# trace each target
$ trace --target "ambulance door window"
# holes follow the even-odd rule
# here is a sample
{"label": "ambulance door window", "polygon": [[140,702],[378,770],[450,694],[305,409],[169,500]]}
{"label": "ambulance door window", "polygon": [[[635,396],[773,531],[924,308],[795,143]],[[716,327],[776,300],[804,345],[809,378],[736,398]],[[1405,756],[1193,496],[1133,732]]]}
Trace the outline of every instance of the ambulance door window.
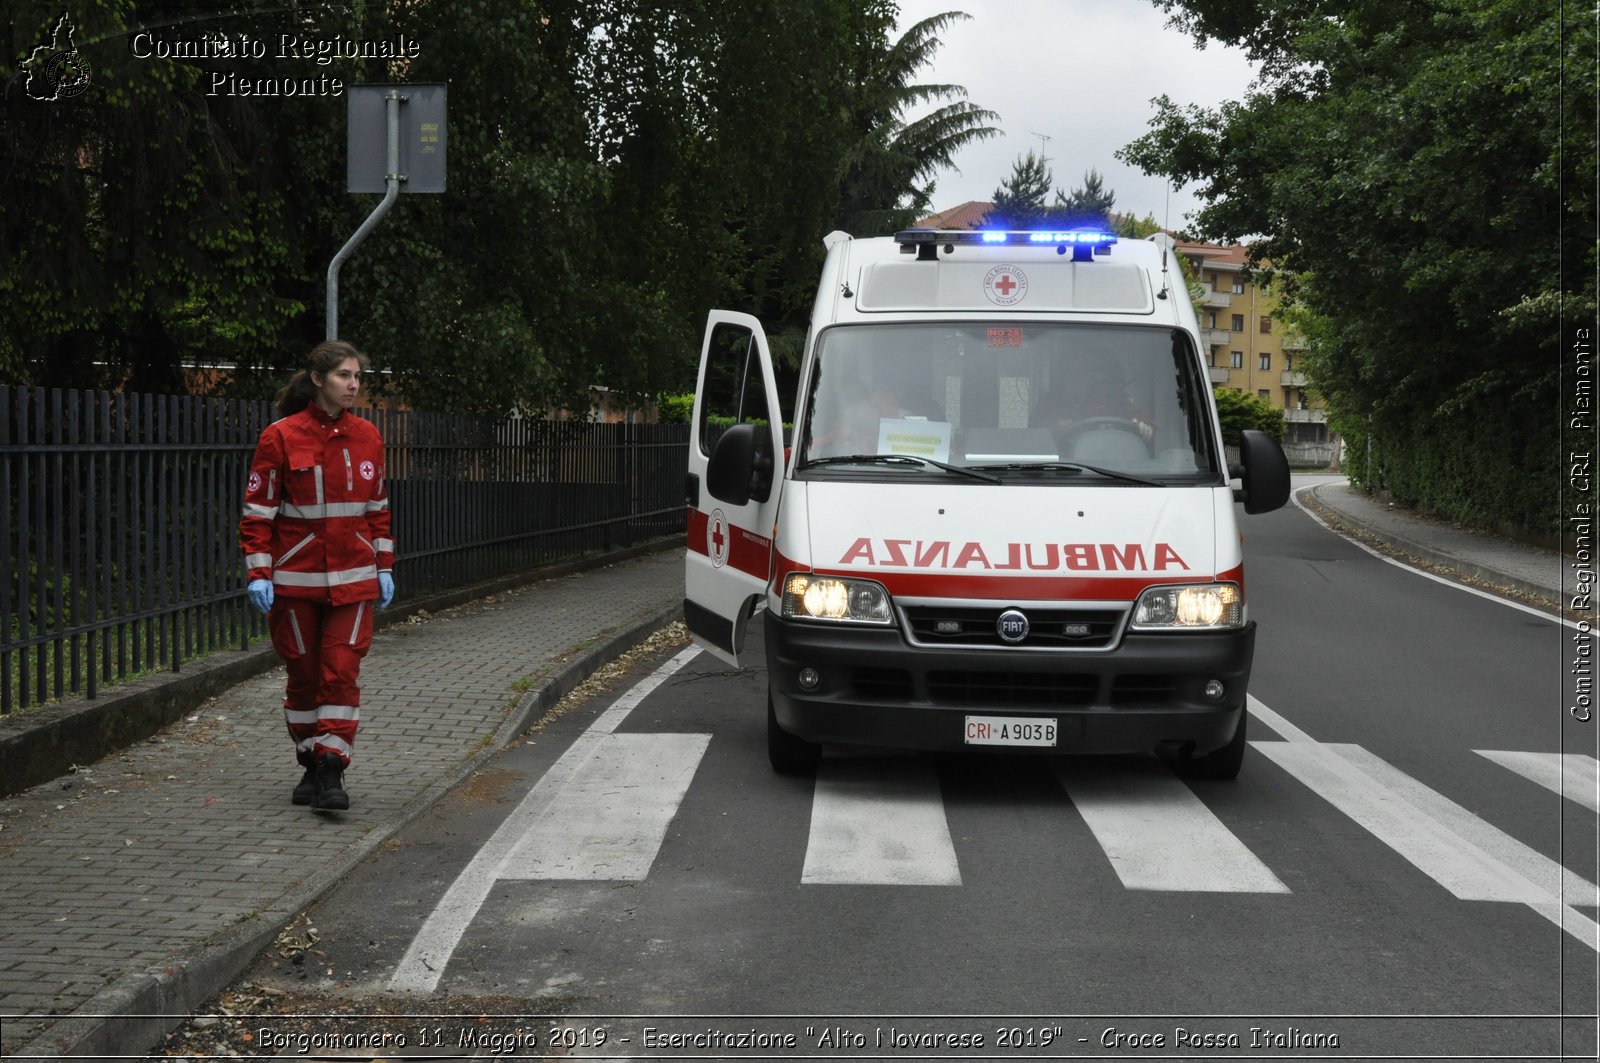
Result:
{"label": "ambulance door window", "polygon": [[695,429],[702,452],[709,456],[718,438],[732,425],[741,423],[768,424],[765,384],[758,350],[752,333],[747,328],[720,322],[713,332],[707,356],[699,423]]}

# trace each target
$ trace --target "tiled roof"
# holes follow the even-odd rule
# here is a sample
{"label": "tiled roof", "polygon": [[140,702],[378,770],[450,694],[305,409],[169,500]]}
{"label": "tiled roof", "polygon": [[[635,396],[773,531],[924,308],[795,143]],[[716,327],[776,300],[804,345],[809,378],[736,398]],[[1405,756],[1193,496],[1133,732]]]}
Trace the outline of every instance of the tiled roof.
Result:
{"label": "tiled roof", "polygon": [[969,201],[915,222],[916,227],[964,230],[978,229],[983,219],[993,208],[993,203],[988,201]]}

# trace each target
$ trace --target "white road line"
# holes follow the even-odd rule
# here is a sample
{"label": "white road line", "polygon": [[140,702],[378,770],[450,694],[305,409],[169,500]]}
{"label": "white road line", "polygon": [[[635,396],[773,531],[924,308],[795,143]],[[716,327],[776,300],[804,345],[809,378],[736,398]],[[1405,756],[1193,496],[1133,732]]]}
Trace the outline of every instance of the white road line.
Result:
{"label": "white road line", "polygon": [[937,777],[932,767],[916,759],[872,758],[842,758],[827,756],[818,764],[810,829],[802,882],[808,884],[932,885],[953,887],[962,883]]}
{"label": "white road line", "polygon": [[1600,639],[1600,628],[1592,624],[1585,627],[1573,621],[1495,594],[1481,590],[1459,582],[1413,566],[1386,555],[1353,538],[1344,535],[1331,527],[1300,500],[1299,493],[1313,489],[1322,484],[1312,484],[1297,489],[1291,493],[1291,498],[1296,506],[1311,519],[1331,533],[1347,541],[1380,560],[1414,574],[1444,585],[1564,626],[1570,629],[1587,633],[1590,637]]}
{"label": "white road line", "polygon": [[1123,766],[1112,768],[1075,759],[1071,765],[1056,763],[1055,773],[1104,851],[1125,888],[1168,891],[1288,893],[1289,888],[1236,837],[1196,795],[1163,764],[1153,764],[1145,771]]}
{"label": "white road line", "polygon": [[1486,750],[1474,750],[1480,755],[1592,811],[1600,812],[1600,761],[1587,755]]}
{"label": "white road line", "polygon": [[547,807],[507,860],[499,876],[504,879],[641,881],[647,876],[710,741],[709,734],[609,734]]}
{"label": "white road line", "polygon": [[[540,819],[607,736],[644,696],[629,697],[643,686],[648,693],[699,654],[699,648],[688,647],[641,681],[578,738],[530,791],[462,871],[426,920],[394,972],[388,987],[395,992],[431,993],[436,987],[455,948],[526,833]],[[612,715],[625,701],[626,708],[617,715]]]}

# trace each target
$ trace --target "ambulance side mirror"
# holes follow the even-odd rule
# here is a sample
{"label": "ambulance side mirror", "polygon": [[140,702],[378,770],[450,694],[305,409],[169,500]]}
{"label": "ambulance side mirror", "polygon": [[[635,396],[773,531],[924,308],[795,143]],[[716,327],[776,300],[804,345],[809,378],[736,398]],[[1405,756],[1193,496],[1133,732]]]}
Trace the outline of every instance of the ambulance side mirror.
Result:
{"label": "ambulance side mirror", "polygon": [[1252,514],[1273,511],[1283,506],[1289,500],[1290,474],[1287,459],[1280,445],[1269,435],[1261,431],[1245,429],[1241,431],[1240,456],[1242,489],[1241,493],[1246,513]]}
{"label": "ambulance side mirror", "polygon": [[767,426],[741,422],[727,429],[714,444],[706,472],[706,487],[712,496],[729,505],[743,505],[753,500],[763,502],[770,498],[773,464],[770,431]]}

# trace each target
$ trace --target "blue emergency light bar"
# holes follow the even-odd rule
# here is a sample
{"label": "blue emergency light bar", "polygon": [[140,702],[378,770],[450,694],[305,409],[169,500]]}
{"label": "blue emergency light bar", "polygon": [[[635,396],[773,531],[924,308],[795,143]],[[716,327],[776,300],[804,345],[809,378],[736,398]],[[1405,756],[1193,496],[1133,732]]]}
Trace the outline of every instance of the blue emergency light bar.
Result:
{"label": "blue emergency light bar", "polygon": [[904,252],[917,251],[919,259],[932,258],[938,245],[991,245],[1014,244],[1054,245],[1064,252],[1067,247],[1072,247],[1075,260],[1086,260],[1091,252],[1104,255],[1118,240],[1118,235],[1093,228],[1080,228],[1064,230],[945,230],[924,228],[897,231],[894,238]]}

